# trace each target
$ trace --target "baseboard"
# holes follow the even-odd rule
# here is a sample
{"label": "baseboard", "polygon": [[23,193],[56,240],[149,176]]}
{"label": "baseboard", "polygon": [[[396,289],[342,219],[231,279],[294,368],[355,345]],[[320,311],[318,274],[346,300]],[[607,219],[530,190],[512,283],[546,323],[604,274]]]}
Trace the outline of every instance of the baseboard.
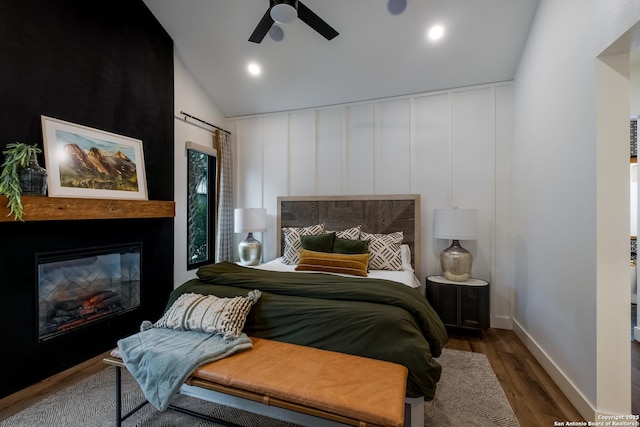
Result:
{"label": "baseboard", "polygon": [[596,420],[596,410],[580,391],[526,331],[522,327],[514,318],[513,323],[513,330],[538,362],[549,375],[556,384],[585,420]]}
{"label": "baseboard", "polygon": [[491,326],[492,328],[508,330],[513,330],[513,319],[510,317],[498,317],[496,316],[491,318]]}

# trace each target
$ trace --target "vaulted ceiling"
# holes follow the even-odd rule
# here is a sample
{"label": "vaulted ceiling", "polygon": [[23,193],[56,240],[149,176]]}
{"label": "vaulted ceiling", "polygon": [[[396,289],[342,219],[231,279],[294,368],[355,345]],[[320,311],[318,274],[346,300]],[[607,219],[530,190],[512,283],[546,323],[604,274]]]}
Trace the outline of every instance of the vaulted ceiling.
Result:
{"label": "vaulted ceiling", "polygon": [[[299,19],[287,24],[279,24],[285,37],[277,42],[268,34],[260,44],[247,41],[269,7],[270,0],[143,0],[174,41],[178,54],[188,69],[226,117],[230,117],[354,102],[508,80],[512,80],[539,0],[407,0],[403,13],[393,14],[388,9],[389,0],[303,0],[304,4],[336,30],[340,35],[328,41]],[[428,30],[435,24],[443,25],[445,32],[441,39],[435,42],[427,37]],[[258,77],[249,74],[246,67],[253,62],[262,69]]]}

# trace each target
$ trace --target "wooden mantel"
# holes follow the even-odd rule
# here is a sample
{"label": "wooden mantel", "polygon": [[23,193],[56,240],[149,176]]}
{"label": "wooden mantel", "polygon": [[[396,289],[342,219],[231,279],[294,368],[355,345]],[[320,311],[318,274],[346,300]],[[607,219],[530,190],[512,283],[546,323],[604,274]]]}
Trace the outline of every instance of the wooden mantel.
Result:
{"label": "wooden mantel", "polygon": [[[70,198],[23,196],[21,200],[24,208],[23,221],[87,220],[100,219],[164,218],[175,217],[175,201],[167,201],[125,200],[103,199]],[[0,196],[0,222],[9,222],[14,221],[14,216],[9,214],[9,210],[6,206],[8,199],[4,196]]]}

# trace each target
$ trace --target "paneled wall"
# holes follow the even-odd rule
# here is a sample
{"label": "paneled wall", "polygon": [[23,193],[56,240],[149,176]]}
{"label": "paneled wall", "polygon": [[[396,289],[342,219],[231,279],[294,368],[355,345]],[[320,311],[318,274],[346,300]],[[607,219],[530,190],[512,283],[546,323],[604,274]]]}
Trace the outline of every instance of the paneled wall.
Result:
{"label": "paneled wall", "polygon": [[513,273],[509,247],[510,242],[511,98],[511,82],[506,82],[358,103],[230,119],[230,125],[236,141],[236,206],[241,207],[266,207],[269,218],[268,230],[262,235],[265,261],[276,257],[276,232],[277,196],[399,194],[421,194],[421,212],[422,270],[416,273],[424,285],[426,275],[441,273],[438,255],[451,242],[434,239],[432,233],[433,209],[446,207],[475,208],[479,210],[479,240],[462,244],[474,254],[473,276],[492,281],[492,326],[511,328],[510,299]]}

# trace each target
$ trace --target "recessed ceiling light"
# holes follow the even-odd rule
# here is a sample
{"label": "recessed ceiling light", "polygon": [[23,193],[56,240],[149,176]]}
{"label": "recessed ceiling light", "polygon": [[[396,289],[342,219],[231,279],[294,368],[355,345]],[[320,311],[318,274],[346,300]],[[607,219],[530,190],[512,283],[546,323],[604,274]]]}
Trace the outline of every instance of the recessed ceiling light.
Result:
{"label": "recessed ceiling light", "polygon": [[273,24],[268,33],[273,40],[278,42],[283,40],[284,36],[284,33],[282,28],[277,25]]}
{"label": "recessed ceiling light", "polygon": [[428,32],[428,36],[430,40],[438,40],[442,38],[444,34],[445,31],[443,26],[441,25],[434,25],[434,26],[430,28]]}
{"label": "recessed ceiling light", "polygon": [[254,63],[250,63],[247,68],[248,71],[250,75],[255,76],[257,76],[261,74],[261,68],[258,64]]}
{"label": "recessed ceiling light", "polygon": [[388,3],[387,7],[389,12],[394,15],[398,15],[402,13],[406,8],[407,4],[407,0],[389,0]]}

